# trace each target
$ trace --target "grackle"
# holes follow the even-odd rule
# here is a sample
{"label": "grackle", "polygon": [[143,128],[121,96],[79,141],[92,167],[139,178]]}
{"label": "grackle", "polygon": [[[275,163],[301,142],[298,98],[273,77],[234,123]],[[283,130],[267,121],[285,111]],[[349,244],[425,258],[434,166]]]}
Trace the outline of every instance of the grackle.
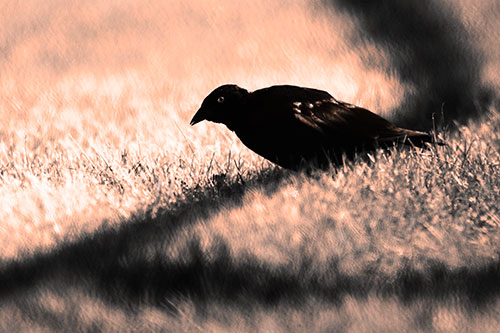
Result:
{"label": "grackle", "polygon": [[204,99],[200,108],[193,117],[190,124],[194,125],[204,120],[225,124],[230,130],[234,131],[241,141],[250,149],[269,160],[283,167],[296,170],[305,167],[315,166],[321,168],[325,168],[332,164],[342,163],[342,155],[351,158],[357,154],[374,150],[380,147],[389,147],[397,143],[424,147],[426,142],[433,142],[433,137],[427,133],[398,127],[381,117],[366,109],[337,100],[327,92],[315,89],[288,85],[273,86],[250,92],[236,85],[228,84],[217,88]]}

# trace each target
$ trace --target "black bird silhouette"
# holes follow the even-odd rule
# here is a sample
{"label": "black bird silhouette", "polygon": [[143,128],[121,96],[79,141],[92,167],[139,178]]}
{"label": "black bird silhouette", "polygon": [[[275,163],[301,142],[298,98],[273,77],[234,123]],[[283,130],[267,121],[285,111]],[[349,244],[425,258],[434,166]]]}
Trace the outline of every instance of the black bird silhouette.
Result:
{"label": "black bird silhouette", "polygon": [[326,91],[289,85],[273,86],[250,92],[236,85],[229,84],[218,87],[205,98],[200,108],[189,123],[193,125],[205,120],[224,124],[237,135],[246,146],[263,157],[283,167],[291,169],[299,169],[304,166],[324,168],[333,163],[341,163],[343,153],[348,158],[354,157],[356,153],[374,150],[379,147],[387,147],[396,143],[411,144],[418,146],[424,146],[426,142],[432,142],[432,136],[427,133],[400,128],[381,117],[366,109],[337,100]]}

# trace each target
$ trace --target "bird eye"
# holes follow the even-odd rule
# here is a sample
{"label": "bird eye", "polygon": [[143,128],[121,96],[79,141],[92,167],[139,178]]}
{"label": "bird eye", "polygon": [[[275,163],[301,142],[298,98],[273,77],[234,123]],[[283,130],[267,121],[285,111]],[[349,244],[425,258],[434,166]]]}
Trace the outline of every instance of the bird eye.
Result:
{"label": "bird eye", "polygon": [[217,100],[218,103],[223,103],[224,101],[224,97],[222,96],[220,96]]}

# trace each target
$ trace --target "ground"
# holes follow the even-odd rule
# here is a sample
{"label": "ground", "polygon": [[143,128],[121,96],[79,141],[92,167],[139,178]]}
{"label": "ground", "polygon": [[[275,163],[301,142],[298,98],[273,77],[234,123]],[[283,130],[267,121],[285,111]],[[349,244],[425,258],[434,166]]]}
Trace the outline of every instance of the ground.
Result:
{"label": "ground", "polygon": [[[365,30],[345,13],[320,3],[298,2],[289,5],[260,1],[244,7],[229,2],[188,5],[176,2],[141,5],[125,1],[106,4],[28,1],[1,5],[0,56],[0,198],[0,331],[154,331],[398,331],[411,330],[462,331],[494,331],[499,324],[500,234],[500,116],[495,97],[499,82],[494,71],[500,57],[491,49],[497,33],[480,34],[498,15],[498,6],[485,2],[480,6],[461,1],[455,12],[470,33],[479,35],[472,46],[481,55],[480,87],[488,87],[489,102],[479,95],[469,117],[467,107],[452,113],[460,122],[455,122],[438,106],[418,127],[435,125],[435,133],[448,144],[420,149],[396,147],[322,171],[299,173],[281,169],[245,148],[227,128],[206,122],[193,128],[187,124],[206,94],[221,83],[236,83],[249,89],[285,83],[325,89],[338,98],[367,107],[388,118],[411,122],[412,100],[423,97],[391,66],[395,56],[368,37],[361,45],[355,32]],[[466,43],[456,36],[449,36],[459,47]]]}

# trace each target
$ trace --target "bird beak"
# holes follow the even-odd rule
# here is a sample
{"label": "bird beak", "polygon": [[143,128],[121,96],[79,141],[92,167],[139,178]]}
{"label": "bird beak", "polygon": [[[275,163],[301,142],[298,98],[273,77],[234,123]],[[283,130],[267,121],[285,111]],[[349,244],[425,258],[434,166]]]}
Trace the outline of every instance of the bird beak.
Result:
{"label": "bird beak", "polygon": [[200,108],[195,114],[191,120],[190,123],[191,127],[192,126],[206,119],[204,109],[202,108]]}

